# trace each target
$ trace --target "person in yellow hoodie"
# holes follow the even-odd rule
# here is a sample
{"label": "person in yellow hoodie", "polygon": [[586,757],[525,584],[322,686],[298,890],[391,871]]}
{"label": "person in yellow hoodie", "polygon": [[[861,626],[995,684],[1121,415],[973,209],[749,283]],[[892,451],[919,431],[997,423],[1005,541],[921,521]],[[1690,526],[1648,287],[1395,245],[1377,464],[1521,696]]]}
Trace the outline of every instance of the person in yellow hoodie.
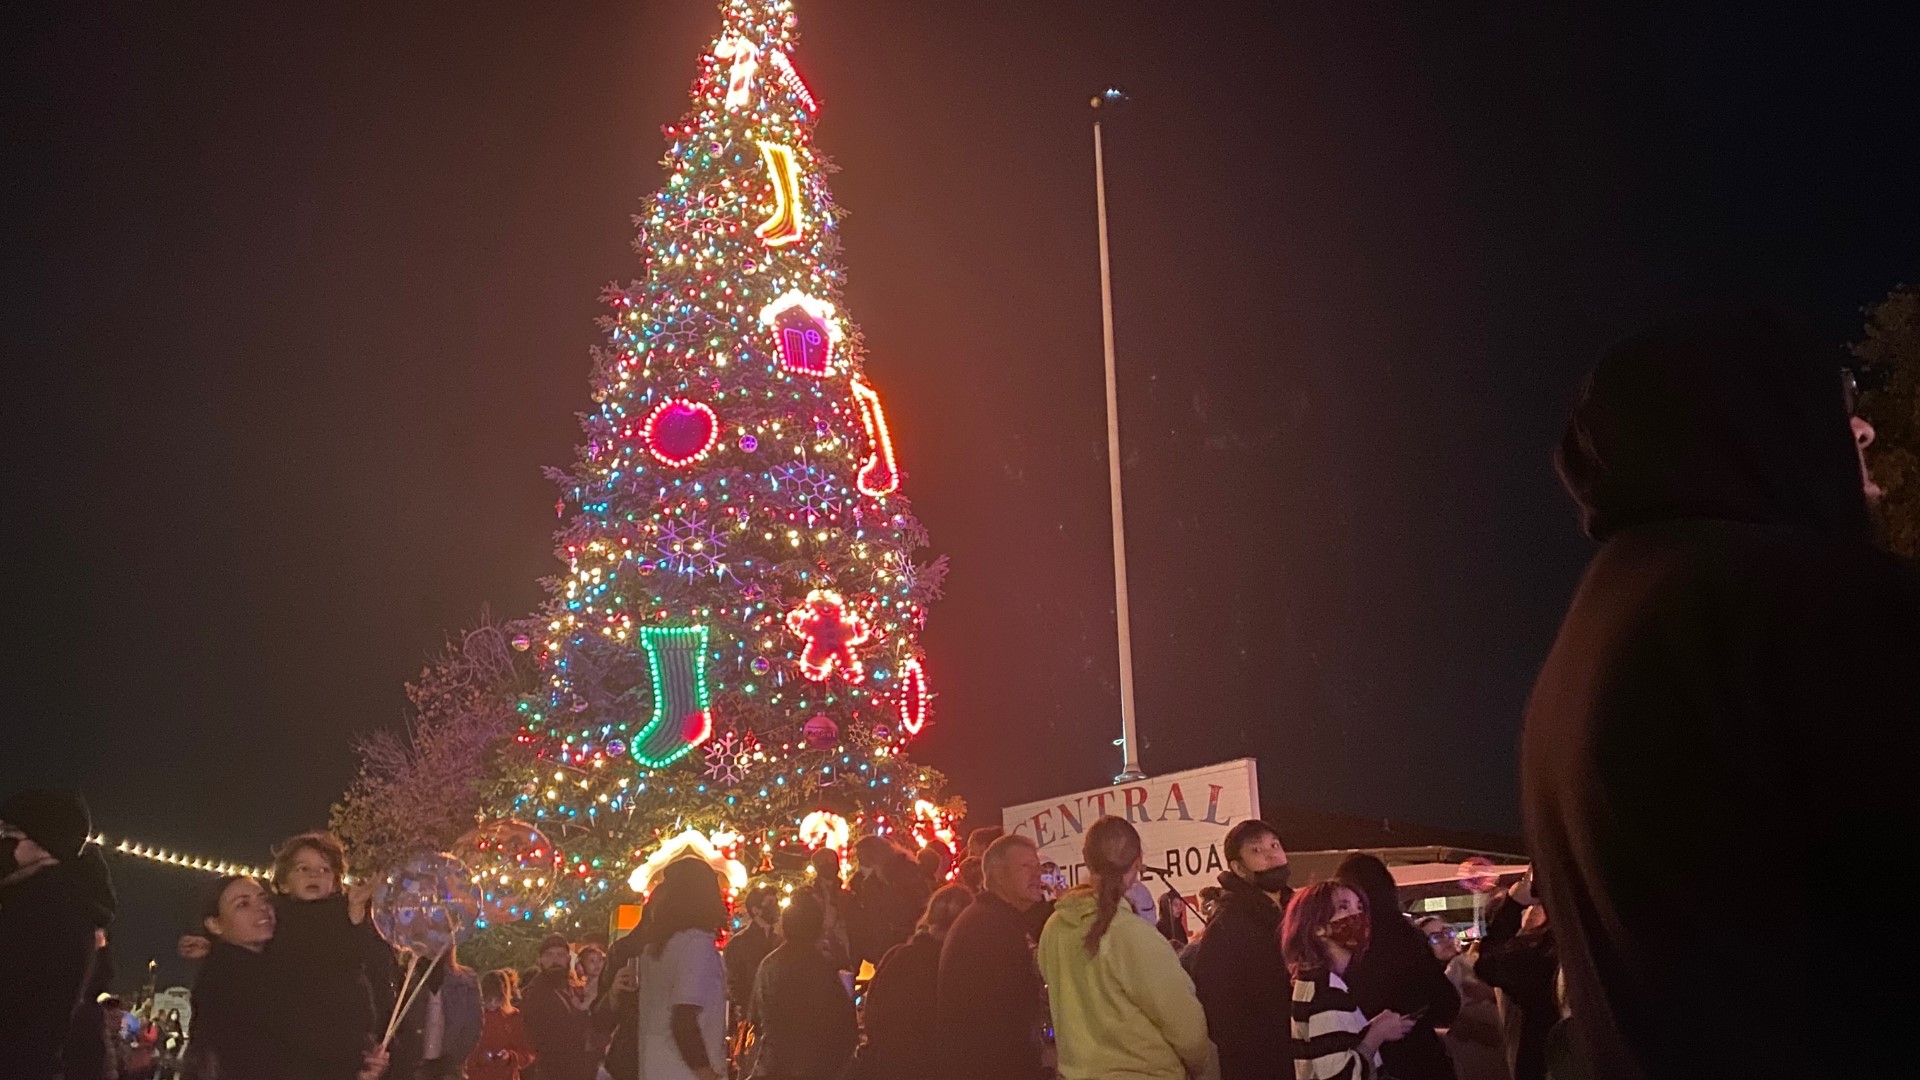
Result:
{"label": "person in yellow hoodie", "polygon": [[1198,998],[1172,947],[1149,922],[1134,915],[1125,902],[1126,891],[1141,878],[1142,846],[1138,833],[1126,820],[1108,815],[1086,830],[1083,855],[1093,881],[1068,891],[1058,901],[1039,941],[1038,961],[1048,989],[1061,1080],[1218,1080],[1218,1063]]}

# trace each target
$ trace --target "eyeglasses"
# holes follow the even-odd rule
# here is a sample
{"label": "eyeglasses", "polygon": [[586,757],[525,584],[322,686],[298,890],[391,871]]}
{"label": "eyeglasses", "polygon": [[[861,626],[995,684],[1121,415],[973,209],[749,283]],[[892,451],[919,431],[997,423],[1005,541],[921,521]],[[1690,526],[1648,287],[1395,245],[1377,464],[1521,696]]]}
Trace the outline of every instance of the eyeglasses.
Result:
{"label": "eyeglasses", "polygon": [[1445,930],[1435,931],[1429,932],[1426,936],[1430,944],[1437,944],[1454,940],[1456,936],[1455,932],[1449,928]]}

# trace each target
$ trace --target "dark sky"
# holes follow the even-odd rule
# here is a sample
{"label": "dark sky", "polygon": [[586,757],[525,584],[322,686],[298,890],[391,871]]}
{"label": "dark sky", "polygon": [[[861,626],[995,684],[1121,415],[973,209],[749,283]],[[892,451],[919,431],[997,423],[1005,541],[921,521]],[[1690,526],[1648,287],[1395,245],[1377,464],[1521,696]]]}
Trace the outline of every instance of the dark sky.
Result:
{"label": "dark sky", "polygon": [[[1676,302],[1711,295],[1783,299],[1843,340],[1866,304],[1920,267],[1911,30],[1836,5],[1614,6],[1606,14],[1531,3],[803,2],[799,67],[824,103],[819,143],[840,164],[851,316],[863,326],[917,510],[954,569],[927,636],[941,716],[920,747],[979,808],[1083,788],[1112,775],[1118,730],[1087,96],[1114,80],[1138,99],[1108,134],[1139,706],[1150,772],[1257,754],[1264,799],[1448,825],[1516,830],[1514,750],[1523,698],[1586,554],[1547,457],[1579,377],[1601,348]],[[12,129],[7,506],[13,640],[0,785],[83,784],[106,831],[256,861],[274,838],[318,824],[351,774],[350,734],[401,720],[401,685],[431,649],[484,608],[517,615],[538,602],[555,518],[539,465],[569,460],[602,283],[638,274],[628,217],[659,183],[660,125],[675,119],[718,17],[705,2],[71,4],[10,36],[31,51]],[[199,877],[122,863],[122,967],[133,967],[176,927]]]}

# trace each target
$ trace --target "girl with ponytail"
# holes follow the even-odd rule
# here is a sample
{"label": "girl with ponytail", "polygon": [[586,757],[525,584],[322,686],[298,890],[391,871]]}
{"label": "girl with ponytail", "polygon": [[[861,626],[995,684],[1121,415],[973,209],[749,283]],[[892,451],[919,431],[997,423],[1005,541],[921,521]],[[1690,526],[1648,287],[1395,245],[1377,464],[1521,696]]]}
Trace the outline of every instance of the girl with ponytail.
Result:
{"label": "girl with ponytail", "polygon": [[1140,879],[1144,855],[1138,832],[1124,819],[1108,816],[1095,822],[1086,830],[1083,855],[1091,880],[1061,896],[1040,938],[1038,961],[1048,986],[1061,1080],[1095,1080],[1115,1076],[1155,1080],[1217,1080],[1218,1068],[1203,1012],[1191,983],[1172,948],[1148,920],[1136,916],[1126,902],[1126,891]]}

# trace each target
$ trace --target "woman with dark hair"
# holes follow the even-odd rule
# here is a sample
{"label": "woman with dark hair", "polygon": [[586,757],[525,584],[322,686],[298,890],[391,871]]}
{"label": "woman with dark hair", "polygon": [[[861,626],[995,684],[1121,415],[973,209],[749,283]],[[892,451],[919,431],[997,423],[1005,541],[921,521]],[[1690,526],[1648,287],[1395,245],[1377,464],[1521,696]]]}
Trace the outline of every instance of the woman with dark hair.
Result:
{"label": "woman with dark hair", "polygon": [[758,1053],[752,1076],[757,1080],[836,1080],[843,1074],[858,1045],[858,1025],[853,1005],[834,965],[823,952],[823,940],[827,931],[825,908],[812,893],[802,891],[793,897],[781,918],[782,944],[766,957],[757,974],[748,1018],[758,1038]]}
{"label": "woman with dark hair", "polygon": [[201,925],[210,938],[210,949],[193,987],[193,1020],[184,1073],[188,1080],[324,1080],[374,1080],[384,1074],[388,1059],[383,1049],[360,1053],[358,1065],[326,1072],[299,1052],[302,999],[294,975],[266,950],[276,935],[278,919],[275,903],[260,883],[246,876],[221,878],[201,911]]}
{"label": "woman with dark hair", "polygon": [[946,885],[933,893],[911,939],[887,951],[868,986],[865,1008],[866,1043],[861,1052],[861,1073],[870,1080],[920,1080],[937,1074],[937,1030],[928,1018],[935,1014],[940,953],[949,928],[974,898],[962,885]]}
{"label": "woman with dark hair", "polygon": [[1046,981],[1057,1043],[1059,1076],[1064,1080],[1097,1080],[1117,1076],[1156,1080],[1218,1077],[1218,1064],[1198,998],[1174,951],[1147,920],[1133,917],[1126,905],[1126,892],[1140,880],[1143,857],[1141,839],[1131,823],[1110,815],[1091,824],[1084,835],[1083,858],[1093,880],[1062,895],[1040,938],[1037,961]]}
{"label": "woman with dark hair", "polygon": [[[704,861],[683,857],[662,870],[645,905],[639,928],[614,947],[620,968],[599,1010],[605,1015],[635,1014],[635,1026],[616,1029],[607,1056],[607,1072],[624,1080],[636,1074],[650,1080],[718,1080],[727,1070],[725,966],[715,940],[729,918],[717,874]],[[633,1043],[638,1058],[629,1057],[627,1043]]]}
{"label": "woman with dark hair", "polygon": [[1364,954],[1356,958],[1343,976],[1363,1014],[1374,1015],[1389,1009],[1417,1020],[1405,1037],[1382,1047],[1382,1058],[1386,1072],[1396,1080],[1454,1080],[1456,1071],[1436,1028],[1451,1026],[1460,1009],[1460,994],[1426,939],[1401,912],[1396,884],[1387,866],[1373,855],[1354,854],[1341,861],[1334,878],[1363,896],[1369,911],[1370,943]]}
{"label": "woman with dark hair", "polygon": [[1415,1021],[1388,1009],[1368,1020],[1358,1007],[1343,977],[1355,960],[1366,953],[1371,933],[1367,904],[1360,893],[1337,881],[1322,881],[1297,891],[1289,902],[1281,927],[1281,948],[1293,981],[1291,1038],[1295,1080],[1372,1080],[1379,1072],[1381,1047],[1403,1038]]}

